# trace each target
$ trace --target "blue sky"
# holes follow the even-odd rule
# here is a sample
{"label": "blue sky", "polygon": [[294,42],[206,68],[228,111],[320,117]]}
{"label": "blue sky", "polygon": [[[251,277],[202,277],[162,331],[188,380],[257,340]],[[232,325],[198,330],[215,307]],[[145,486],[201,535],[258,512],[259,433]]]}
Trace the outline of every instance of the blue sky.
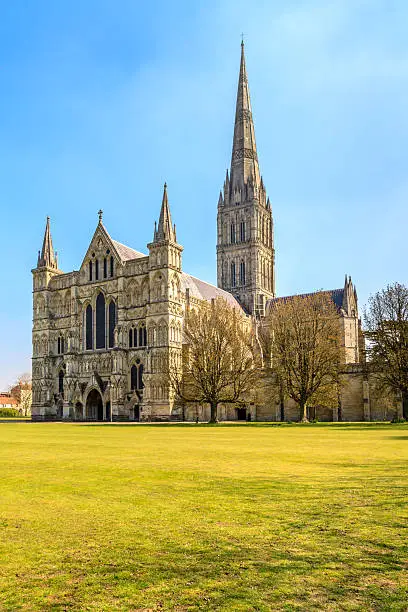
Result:
{"label": "blue sky", "polygon": [[351,274],[357,286],[361,310],[369,294],[396,280],[407,284],[408,158],[408,44],[406,34],[408,3],[404,0],[252,0],[250,4],[242,0],[183,0],[163,1],[114,0],[0,0],[0,195],[3,255],[0,276],[3,297],[0,304],[1,361],[0,390],[30,368],[31,338],[31,274],[42,239],[46,215],[51,215],[53,240],[63,271],[78,269],[96,225],[98,208],[104,209],[104,222],[112,237],[145,252],[159,213],[163,182],[167,181],[172,213],[184,251],[183,269],[215,284],[216,201],[230,160],[241,31],[246,39],[246,53],[260,164],[274,212],[278,295],[342,286],[345,273]]}

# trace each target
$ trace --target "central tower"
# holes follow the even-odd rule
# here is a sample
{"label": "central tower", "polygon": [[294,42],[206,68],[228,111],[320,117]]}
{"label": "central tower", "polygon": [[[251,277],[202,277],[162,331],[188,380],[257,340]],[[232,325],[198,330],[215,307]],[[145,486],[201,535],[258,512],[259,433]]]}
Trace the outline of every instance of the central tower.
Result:
{"label": "central tower", "polygon": [[218,204],[217,225],[217,281],[219,287],[233,294],[250,314],[262,314],[267,299],[275,297],[275,284],[273,224],[271,207],[259,169],[245,60],[244,43],[241,42],[241,58],[237,96],[234,133],[230,172],[227,171],[223,189],[220,193]]}

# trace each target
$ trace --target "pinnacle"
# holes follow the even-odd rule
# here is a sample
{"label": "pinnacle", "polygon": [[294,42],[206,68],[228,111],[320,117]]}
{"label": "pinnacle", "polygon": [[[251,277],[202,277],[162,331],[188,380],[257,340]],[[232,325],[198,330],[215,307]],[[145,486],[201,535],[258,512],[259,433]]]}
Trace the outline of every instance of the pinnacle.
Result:
{"label": "pinnacle", "polygon": [[170,209],[168,201],[167,188],[167,183],[164,183],[163,197],[159,221],[157,228],[155,227],[154,237],[154,241],[157,242],[167,240],[175,242],[176,241],[175,234],[175,228],[172,223]]}
{"label": "pinnacle", "polygon": [[51,217],[47,216],[46,221],[46,226],[44,236],[42,249],[38,256],[37,267],[46,267],[57,268],[57,262],[56,257],[54,254],[50,228],[50,218]]}

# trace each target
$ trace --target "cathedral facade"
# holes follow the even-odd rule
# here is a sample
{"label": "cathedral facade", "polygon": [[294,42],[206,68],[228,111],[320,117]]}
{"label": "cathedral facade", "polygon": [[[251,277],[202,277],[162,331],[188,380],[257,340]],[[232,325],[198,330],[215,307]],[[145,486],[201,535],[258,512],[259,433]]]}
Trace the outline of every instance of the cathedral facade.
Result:
{"label": "cathedral facade", "polygon": [[[95,232],[78,271],[66,273],[59,269],[52,242],[49,218],[47,222],[43,243],[33,275],[33,354],[32,363],[33,395],[32,418],[66,418],[77,420],[158,420],[207,418],[206,407],[194,407],[181,414],[159,373],[171,354],[182,360],[184,314],[190,306],[221,297],[237,308],[256,325],[262,319],[269,304],[277,298],[275,292],[275,257],[272,209],[259,167],[244,51],[242,43],[231,162],[218,201],[217,230],[217,288],[188,274],[182,270],[182,247],[177,240],[176,229],[172,222],[166,184],[164,188],[159,220],[145,254],[114,240],[104,225],[101,210]],[[343,333],[344,360],[350,369],[344,374],[360,376],[355,390],[348,400],[350,421],[366,417],[364,383],[361,372],[362,351],[356,290],[347,276],[343,287],[329,292],[338,310]],[[285,418],[280,407],[273,405],[256,406],[248,404],[247,413],[252,419],[275,420],[294,418],[293,407],[288,406]],[[235,419],[238,415],[236,408],[226,406],[221,408],[221,418]]]}

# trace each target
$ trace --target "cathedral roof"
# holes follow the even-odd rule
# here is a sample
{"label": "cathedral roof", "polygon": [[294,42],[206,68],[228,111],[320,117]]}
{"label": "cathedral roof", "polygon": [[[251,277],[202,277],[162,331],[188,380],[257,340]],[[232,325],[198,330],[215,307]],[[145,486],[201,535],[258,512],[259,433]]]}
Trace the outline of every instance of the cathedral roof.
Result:
{"label": "cathedral roof", "polygon": [[116,250],[122,261],[126,261],[144,257],[146,257],[146,255],[137,251],[132,248],[125,245],[115,240],[111,239],[112,242]]}
{"label": "cathedral roof", "polygon": [[211,301],[212,299],[221,298],[225,300],[230,306],[243,310],[238,301],[228,292],[206,282],[192,276],[184,272],[181,273],[183,290],[189,289],[189,290],[191,296],[201,300]]}
{"label": "cathedral roof", "polygon": [[300,297],[304,298],[309,297],[318,293],[331,299],[339,311],[343,306],[344,292],[344,288],[340,289],[326,290],[317,292],[313,292],[302,294],[293,295],[274,298],[267,301],[266,305],[267,307],[280,302],[286,302],[296,297]]}

